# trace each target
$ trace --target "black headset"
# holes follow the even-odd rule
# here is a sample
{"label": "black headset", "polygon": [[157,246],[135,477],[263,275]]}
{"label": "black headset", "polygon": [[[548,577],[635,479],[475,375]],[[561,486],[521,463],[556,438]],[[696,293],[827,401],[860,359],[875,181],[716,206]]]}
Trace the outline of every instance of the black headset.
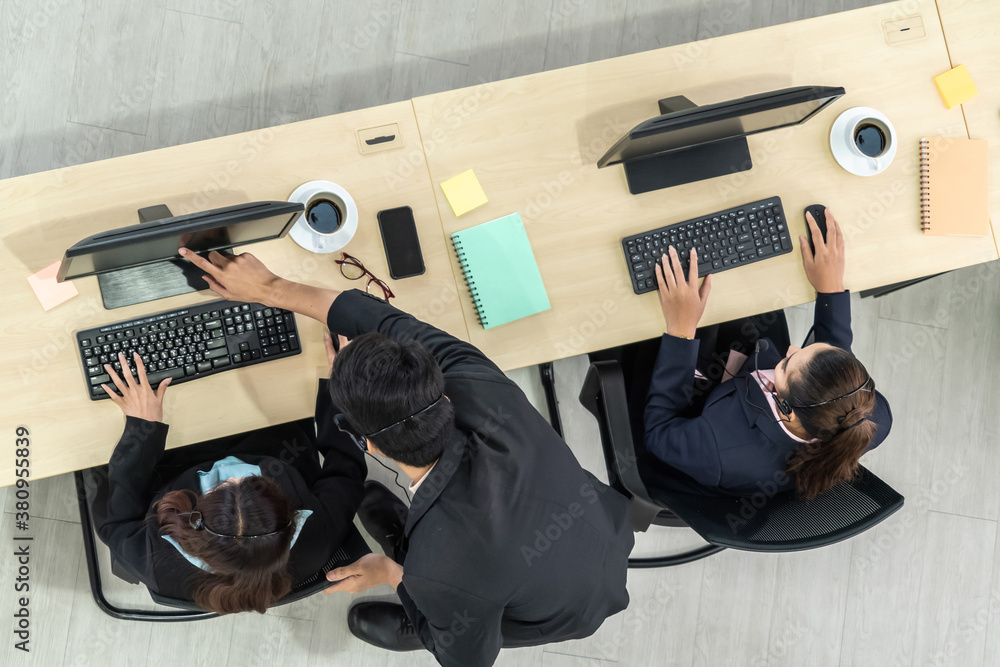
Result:
{"label": "black headset", "polygon": [[[791,404],[787,400],[779,398],[775,391],[769,391],[779,411],[786,417],[790,416],[793,408],[798,408],[802,409],[818,407],[836,401],[849,397],[865,389],[872,380],[870,375],[860,387],[846,394],[824,401],[812,404],[804,405]],[[755,350],[755,368],[758,368],[758,357],[761,350],[768,350],[769,344],[767,340],[760,340]],[[838,423],[844,421],[844,416],[842,416],[837,419]],[[857,425],[857,421],[852,427]]]}
{"label": "black headset", "polygon": [[[787,400],[779,399],[776,393],[772,391],[772,395],[779,410],[785,417],[790,416],[793,408],[812,408],[820,406],[849,397],[863,390],[872,380],[870,375],[863,384],[856,389],[846,394],[821,402],[805,405],[797,405],[789,403]],[[838,422],[842,421],[845,417],[839,417]]]}

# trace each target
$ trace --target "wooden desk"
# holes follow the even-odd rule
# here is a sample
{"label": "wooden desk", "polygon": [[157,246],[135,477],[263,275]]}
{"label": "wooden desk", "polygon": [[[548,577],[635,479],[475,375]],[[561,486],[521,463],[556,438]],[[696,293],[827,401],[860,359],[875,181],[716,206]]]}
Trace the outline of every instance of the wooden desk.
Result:
{"label": "wooden desk", "polygon": [[991,219],[995,238],[1000,242],[1000,88],[997,84],[1000,78],[1000,5],[995,0],[937,0],[952,66],[965,64],[978,88],[980,94],[962,106],[970,138],[989,140],[990,167]]}
{"label": "wooden desk", "polygon": [[[618,241],[624,235],[772,195],[781,195],[795,236],[805,231],[799,213],[808,203],[830,204],[848,233],[848,287],[859,290],[998,258],[995,240],[922,236],[917,225],[917,138],[929,134],[968,136],[961,109],[945,110],[930,79],[951,66],[933,0],[904,1],[430,96],[416,100],[43,173],[1,181],[0,308],[3,312],[0,381],[3,434],[23,423],[32,429],[32,475],[34,479],[105,463],[122,428],[119,410],[109,402],[94,404],[86,396],[72,333],[82,328],[181,306],[211,297],[189,295],[105,312],[93,277],[76,281],[81,295],[43,314],[24,278],[56,260],[70,244],[100,230],[134,223],[137,208],[163,202],[177,214],[260,199],[284,199],[303,181],[326,178],[344,186],[358,202],[361,221],[349,250],[385,280],[388,276],[375,221],[376,210],[406,204],[415,211],[427,270],[425,276],[392,283],[399,307],[483,348],[503,368],[515,368],[654,336],[662,329],[657,297],[632,295]],[[848,96],[803,126],[750,137],[753,171],[633,197],[628,195],[621,167],[597,170],[594,162],[623,132],[656,113],[656,99],[682,93],[702,105],[761,91],[808,84],[845,86]],[[326,371],[318,324],[299,317],[304,354],[250,370],[221,374],[171,391],[167,403],[172,447],[311,415],[315,377]],[[524,218],[552,304],[551,311],[486,332],[477,322],[445,234],[516,211]],[[705,320],[713,322],[810,301],[813,297],[795,253],[718,276]],[[857,104],[879,108],[891,118],[901,138],[896,160],[884,174],[866,179],[849,175],[833,162],[828,143],[829,128],[840,111]],[[293,279],[349,289],[329,257],[310,254],[287,239],[249,248],[278,273]],[[474,167],[491,202],[456,220],[441,193],[440,181]],[[397,121],[407,147],[361,157],[354,130]],[[926,36],[888,47],[882,22],[920,13]],[[985,32],[970,49],[970,69],[985,90],[996,67]],[[946,15],[960,29],[974,34],[987,0]],[[972,118],[973,101],[965,108],[974,132],[996,133],[996,125]],[[0,486],[13,482],[12,457],[0,458]],[[994,69],[978,75],[972,57]]]}
{"label": "wooden desk", "polygon": [[[882,5],[414,99],[444,230],[449,233],[517,211],[524,220],[552,306],[550,311],[487,331],[477,324],[470,300],[461,299],[471,340],[504,368],[524,366],[656,336],[663,330],[657,295],[633,295],[619,243],[621,236],[774,195],[781,196],[794,238],[806,232],[801,210],[812,202],[829,204],[846,231],[848,252],[847,287],[857,291],[998,258],[993,238],[925,237],[919,229],[917,157],[921,135],[968,136],[960,109],[945,110],[931,78],[949,68],[948,54],[933,0]],[[754,166],[751,171],[636,196],[629,196],[621,166],[598,170],[594,163],[625,131],[657,113],[657,99],[682,94],[703,105],[793,85],[844,85],[847,95],[805,125],[749,137]],[[796,252],[716,276],[704,322],[710,323],[811,301],[814,297]],[[898,130],[899,149],[893,164],[882,175],[866,178],[851,175],[837,165],[828,146],[831,124],[844,109],[867,105],[885,112]],[[473,167],[490,203],[457,219],[440,193],[439,182]],[[888,46],[882,23],[915,13],[920,13],[927,36]]]}
{"label": "wooden desk", "polygon": [[[468,339],[453,276],[410,102],[385,106],[2,181],[0,199],[4,204],[0,227],[0,304],[3,344],[0,348],[0,403],[3,407],[1,432],[9,438],[8,454],[0,458],[0,486],[13,483],[13,432],[22,423],[31,429],[33,479],[106,463],[123,426],[119,409],[109,401],[94,403],[88,399],[73,334],[80,329],[207,300],[212,296],[191,294],[109,311],[103,309],[95,277],[76,280],[80,295],[44,314],[24,278],[60,258],[66,247],[95,232],[136,223],[136,209],[152,204],[165,203],[177,214],[256,200],[285,200],[299,184],[318,178],[342,184],[358,203],[360,227],[349,247],[378,277],[389,279],[375,215],[381,209],[406,204],[414,209],[427,268],[424,276],[391,283],[397,305],[461,338]],[[313,414],[316,380],[327,369],[320,324],[299,316],[303,354],[250,369],[220,374],[168,391],[169,447],[245,431]],[[277,273],[289,278],[346,289],[355,285],[342,277],[331,255],[312,255],[288,238],[247,247]],[[362,156],[357,148],[355,129],[398,121],[406,147]]]}

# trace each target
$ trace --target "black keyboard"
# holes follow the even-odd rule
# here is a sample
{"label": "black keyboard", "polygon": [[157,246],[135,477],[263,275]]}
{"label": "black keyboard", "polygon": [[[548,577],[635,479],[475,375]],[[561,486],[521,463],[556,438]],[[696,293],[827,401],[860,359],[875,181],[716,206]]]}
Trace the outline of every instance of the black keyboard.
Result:
{"label": "black keyboard", "polygon": [[122,376],[118,352],[124,352],[131,371],[135,376],[134,350],[142,358],[150,385],[155,387],[167,377],[173,378],[172,385],[246,366],[299,354],[301,349],[294,317],[291,312],[258,304],[219,300],[77,332],[77,342],[85,372],[88,393],[92,400],[109,398],[100,385],[104,383],[114,390],[114,385],[103,365],[107,362]]}
{"label": "black keyboard", "polygon": [[688,270],[691,247],[697,250],[699,277],[735,268],[771,257],[792,252],[792,245],[779,196],[765,199],[627,237],[621,240],[635,293],[640,294],[658,290],[654,268],[671,244],[675,247],[684,270]]}

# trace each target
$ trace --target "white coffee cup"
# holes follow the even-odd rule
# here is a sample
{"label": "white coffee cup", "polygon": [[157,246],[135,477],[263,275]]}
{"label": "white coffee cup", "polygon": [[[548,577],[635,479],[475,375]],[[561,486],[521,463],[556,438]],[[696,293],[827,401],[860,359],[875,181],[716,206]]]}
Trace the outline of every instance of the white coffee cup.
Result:
{"label": "white coffee cup", "polygon": [[849,124],[846,138],[846,142],[851,152],[860,157],[876,160],[890,153],[895,141],[895,132],[891,124],[881,118],[865,116]]}

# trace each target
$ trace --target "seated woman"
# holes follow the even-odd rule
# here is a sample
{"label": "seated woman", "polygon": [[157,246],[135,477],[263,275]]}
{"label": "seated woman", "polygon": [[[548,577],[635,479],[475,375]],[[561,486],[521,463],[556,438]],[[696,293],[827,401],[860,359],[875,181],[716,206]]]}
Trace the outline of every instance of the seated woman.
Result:
{"label": "seated woman", "polygon": [[[163,399],[169,380],[163,381],[155,393],[148,384],[142,360],[136,357],[136,379],[120,354],[121,378],[110,365],[105,367],[122,395],[103,387],[126,416],[125,430],[109,462],[108,479],[91,502],[98,536],[111,550],[113,565],[164,597],[193,601],[199,607],[222,614],[246,611],[264,612],[297,584],[319,571],[344,540],[363,497],[366,468],[363,453],[336,428],[326,380],[320,380],[314,424],[311,419],[164,452],[168,427],[163,421]],[[329,336],[326,341],[331,367],[335,353]],[[320,467],[317,448],[325,459]]]}
{"label": "seated woman", "polygon": [[[652,373],[644,413],[644,444],[648,453],[702,485],[740,494],[795,489],[804,498],[812,498],[856,474],[861,455],[883,442],[891,426],[891,412],[864,365],[851,352],[852,335],[849,293],[844,290],[844,238],[834,217],[827,211],[828,230],[825,242],[812,216],[807,216],[815,246],[814,253],[803,236],[800,242],[806,276],[817,292],[814,320],[815,342],[803,348],[788,346],[786,353],[764,338],[744,355],[732,351],[720,382],[705,387],[699,379],[700,398],[695,390],[696,361],[700,347],[694,336],[711,288],[711,275],[698,287],[696,269],[684,275],[673,247],[656,271],[666,328]],[[644,473],[642,477],[653,484],[671,484],[670,475]],[[743,333],[755,331],[748,321]],[[698,264],[692,253],[691,268]]]}

